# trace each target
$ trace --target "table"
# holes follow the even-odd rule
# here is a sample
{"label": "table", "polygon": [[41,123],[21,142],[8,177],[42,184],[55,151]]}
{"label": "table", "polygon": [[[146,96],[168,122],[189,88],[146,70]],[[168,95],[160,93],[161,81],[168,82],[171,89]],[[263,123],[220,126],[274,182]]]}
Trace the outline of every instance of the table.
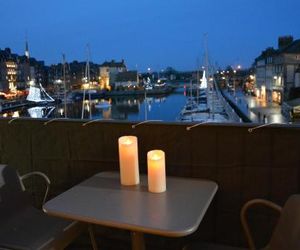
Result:
{"label": "table", "polygon": [[159,194],[148,192],[147,181],[147,176],[143,175],[140,176],[141,183],[136,186],[121,186],[120,181],[119,173],[115,172],[104,172],[97,174],[76,186],[47,202],[42,208],[47,214],[73,220],[79,221],[111,227],[130,230],[132,235],[132,249],[144,249],[144,242],[143,233],[153,234],[170,237],[179,237],[188,235],[194,232],[198,227],[218,188],[217,184],[211,181],[189,178],[167,177],[167,191]]}

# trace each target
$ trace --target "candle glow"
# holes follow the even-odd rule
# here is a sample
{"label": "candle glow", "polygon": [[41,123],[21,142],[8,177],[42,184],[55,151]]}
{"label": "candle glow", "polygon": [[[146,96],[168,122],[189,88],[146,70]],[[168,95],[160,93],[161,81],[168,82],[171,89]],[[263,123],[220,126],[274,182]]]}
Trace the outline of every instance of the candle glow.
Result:
{"label": "candle glow", "polygon": [[150,192],[157,193],[161,193],[166,191],[166,183],[165,162],[165,154],[163,151],[159,150],[152,150],[154,151],[149,151],[147,155],[148,169],[148,188]]}
{"label": "candle glow", "polygon": [[124,185],[135,185],[139,184],[139,171],[138,152],[137,137],[133,136],[124,136],[119,138],[118,142],[119,146],[119,156],[120,170],[121,184]]}

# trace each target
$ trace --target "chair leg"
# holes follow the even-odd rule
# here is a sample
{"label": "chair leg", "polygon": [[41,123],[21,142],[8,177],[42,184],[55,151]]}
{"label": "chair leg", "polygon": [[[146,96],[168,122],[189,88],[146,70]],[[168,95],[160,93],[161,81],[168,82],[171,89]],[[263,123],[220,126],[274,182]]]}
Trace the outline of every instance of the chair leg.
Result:
{"label": "chair leg", "polygon": [[94,235],[93,225],[89,224],[88,226],[89,236],[90,234],[90,239],[92,244],[93,250],[98,250],[97,243],[95,239],[95,233]]}

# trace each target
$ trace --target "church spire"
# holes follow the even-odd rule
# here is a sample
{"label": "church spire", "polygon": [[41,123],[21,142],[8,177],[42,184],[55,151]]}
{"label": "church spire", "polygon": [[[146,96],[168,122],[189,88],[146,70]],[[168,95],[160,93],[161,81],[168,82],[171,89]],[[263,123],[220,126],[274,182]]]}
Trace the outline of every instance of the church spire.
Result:
{"label": "church spire", "polygon": [[30,56],[29,52],[29,49],[27,35],[26,33],[25,44],[25,55],[27,58],[28,60]]}

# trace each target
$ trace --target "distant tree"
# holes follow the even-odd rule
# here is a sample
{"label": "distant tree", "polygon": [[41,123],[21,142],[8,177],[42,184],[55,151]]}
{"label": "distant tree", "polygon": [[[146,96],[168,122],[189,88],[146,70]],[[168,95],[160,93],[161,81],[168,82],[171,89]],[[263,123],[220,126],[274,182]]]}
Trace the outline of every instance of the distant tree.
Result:
{"label": "distant tree", "polygon": [[227,66],[225,71],[227,71],[232,72],[233,70],[234,69],[230,66]]}
{"label": "distant tree", "polygon": [[172,67],[168,66],[165,70],[166,74],[176,74],[179,72],[176,70]]}

